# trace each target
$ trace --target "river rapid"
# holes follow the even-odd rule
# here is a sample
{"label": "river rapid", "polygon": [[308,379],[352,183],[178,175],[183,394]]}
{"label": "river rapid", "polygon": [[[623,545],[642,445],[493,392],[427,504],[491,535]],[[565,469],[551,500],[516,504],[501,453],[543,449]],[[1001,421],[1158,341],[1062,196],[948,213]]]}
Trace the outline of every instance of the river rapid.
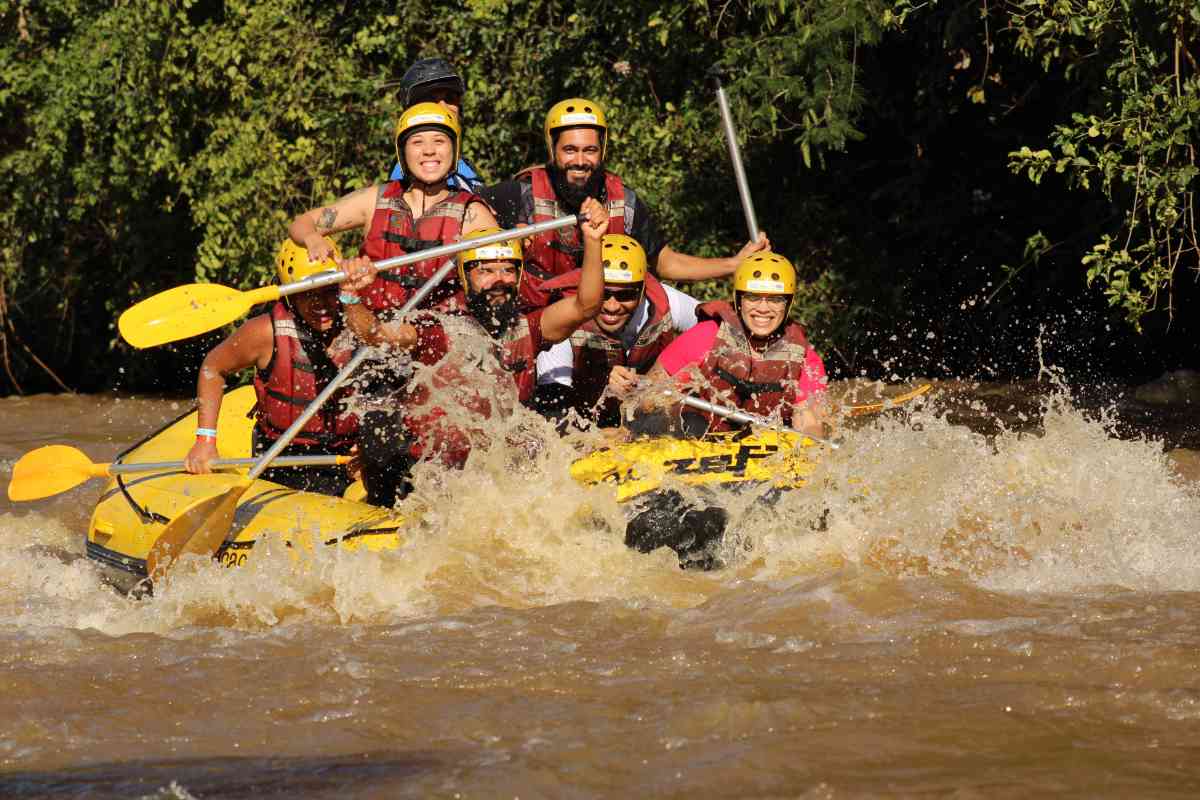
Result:
{"label": "river rapid", "polygon": [[[841,433],[842,448],[824,455],[810,484],[767,506],[744,494],[724,499],[732,518],[725,570],[682,572],[669,550],[640,555],[623,546],[623,512],[607,487],[578,487],[565,473],[575,450],[557,440],[517,464],[501,451],[479,457],[462,474],[420,476],[416,496],[432,514],[401,551],[377,554],[328,550],[302,565],[281,556],[231,571],[205,562],[179,571],[152,597],[131,600],[107,587],[83,555],[86,526],[101,480],[35,503],[0,505],[0,797],[178,798],[573,797],[1171,797],[1200,793],[1200,546],[1200,458],[1187,415],[1157,429],[1133,411],[1034,382],[1012,385],[942,382],[925,401],[856,422]],[[34,446],[65,442],[102,462],[187,407],[182,401],[45,395],[0,400],[0,475]]]}

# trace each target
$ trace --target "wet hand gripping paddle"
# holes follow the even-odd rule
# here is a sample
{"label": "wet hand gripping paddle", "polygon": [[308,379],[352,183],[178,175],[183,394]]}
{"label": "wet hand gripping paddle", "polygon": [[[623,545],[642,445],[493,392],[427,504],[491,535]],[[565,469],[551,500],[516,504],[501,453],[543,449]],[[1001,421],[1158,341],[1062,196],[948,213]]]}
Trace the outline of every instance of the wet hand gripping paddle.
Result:
{"label": "wet hand gripping paddle", "polygon": [[[214,330],[239,319],[248,313],[252,307],[288,296],[340,283],[348,277],[347,273],[340,271],[322,273],[288,284],[267,286],[243,291],[217,284],[190,284],[176,287],[154,295],[136,304],[121,314],[117,324],[122,337],[130,344],[140,349],[182,340]],[[576,217],[571,215],[521,228],[513,229],[382,260],[374,264],[381,271],[427,260],[456,254],[466,249],[531,235],[575,224]]]}
{"label": "wet hand gripping paddle", "polygon": [[[192,553],[212,556],[225,541],[232,530],[237,505],[244,493],[317,412],[365,360],[373,354],[374,348],[360,347],[348,362],[277,440],[258,460],[239,484],[218,495],[200,500],[188,507],[169,523],[152,547],[147,557],[147,572],[152,582],[164,575],[181,555]],[[422,260],[452,254],[483,245],[531,235],[575,224],[577,216],[571,215],[530,226],[512,229],[420,252]],[[456,268],[454,261],[448,261],[401,307],[400,317],[412,310]]]}
{"label": "wet hand gripping paddle", "polygon": [[[94,463],[81,451],[73,447],[62,445],[50,445],[38,448],[22,456],[14,466],[8,489],[8,499],[17,502],[41,499],[67,491],[94,477],[99,477],[185,468],[185,461],[130,463]],[[291,456],[278,459],[274,464],[278,467],[337,465],[348,463],[352,456],[313,455],[309,456]],[[210,466],[216,470],[250,466],[257,461],[253,458],[214,459]]]}
{"label": "wet hand gripping paddle", "polygon": [[762,427],[779,429],[791,432],[834,449],[838,449],[839,445],[831,441],[779,423],[768,418],[731,408],[714,404],[692,396],[680,396],[680,402],[688,407],[728,419],[732,421]]}

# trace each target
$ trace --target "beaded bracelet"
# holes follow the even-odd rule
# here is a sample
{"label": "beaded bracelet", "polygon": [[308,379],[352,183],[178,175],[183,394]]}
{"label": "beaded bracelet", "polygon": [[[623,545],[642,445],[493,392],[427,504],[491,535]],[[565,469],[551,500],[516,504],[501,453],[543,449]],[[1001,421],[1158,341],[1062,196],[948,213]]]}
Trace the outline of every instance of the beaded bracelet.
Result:
{"label": "beaded bracelet", "polygon": [[207,438],[216,440],[217,436],[217,429],[197,427],[196,432],[196,438]]}
{"label": "beaded bracelet", "polygon": [[361,303],[361,299],[358,295],[345,292],[340,292],[338,296],[339,301],[344,305],[355,305]]}

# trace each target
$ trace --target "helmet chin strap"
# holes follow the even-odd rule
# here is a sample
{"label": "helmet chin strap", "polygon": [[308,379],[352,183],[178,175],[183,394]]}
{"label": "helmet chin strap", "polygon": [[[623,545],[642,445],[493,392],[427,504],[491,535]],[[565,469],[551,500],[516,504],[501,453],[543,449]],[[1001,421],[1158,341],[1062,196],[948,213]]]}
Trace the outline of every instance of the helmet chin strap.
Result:
{"label": "helmet chin strap", "polygon": [[447,182],[448,176],[434,183],[426,182],[412,175],[409,175],[409,187],[415,189],[419,189],[418,193],[421,200],[421,207],[417,217],[424,216],[426,209],[426,199],[430,196],[436,194],[440,189],[435,188],[440,186],[444,187],[448,186]]}

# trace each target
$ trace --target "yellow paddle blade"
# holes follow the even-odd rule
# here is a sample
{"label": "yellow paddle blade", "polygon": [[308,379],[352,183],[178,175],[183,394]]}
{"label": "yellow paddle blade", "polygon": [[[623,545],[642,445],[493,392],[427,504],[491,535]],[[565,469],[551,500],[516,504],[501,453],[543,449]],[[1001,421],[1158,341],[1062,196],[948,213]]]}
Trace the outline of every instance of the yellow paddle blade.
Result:
{"label": "yellow paddle blade", "polygon": [[60,445],[51,445],[38,448],[22,456],[14,466],[8,490],[8,500],[18,502],[45,498],[71,489],[90,478],[107,474],[107,464],[95,464],[81,451],[72,447]]}
{"label": "yellow paddle blade", "polygon": [[190,505],[169,523],[151,548],[146,560],[147,572],[152,582],[159,580],[171,567],[180,556],[189,553],[197,553],[212,556],[231,532],[238,503],[252,482],[245,481],[220,494],[200,500]]}
{"label": "yellow paddle blade", "polygon": [[862,416],[878,412],[902,404],[927,393],[932,388],[931,384],[925,384],[912,391],[890,398],[882,402],[869,404],[851,406],[847,408],[847,415],[852,416]]}
{"label": "yellow paddle blade", "polygon": [[140,302],[125,311],[119,318],[118,325],[122,337],[129,343],[138,348],[150,347],[184,339],[214,330],[243,316],[256,304],[279,299],[279,286],[269,286],[249,291],[242,291],[216,284],[189,284],[162,292]]}

